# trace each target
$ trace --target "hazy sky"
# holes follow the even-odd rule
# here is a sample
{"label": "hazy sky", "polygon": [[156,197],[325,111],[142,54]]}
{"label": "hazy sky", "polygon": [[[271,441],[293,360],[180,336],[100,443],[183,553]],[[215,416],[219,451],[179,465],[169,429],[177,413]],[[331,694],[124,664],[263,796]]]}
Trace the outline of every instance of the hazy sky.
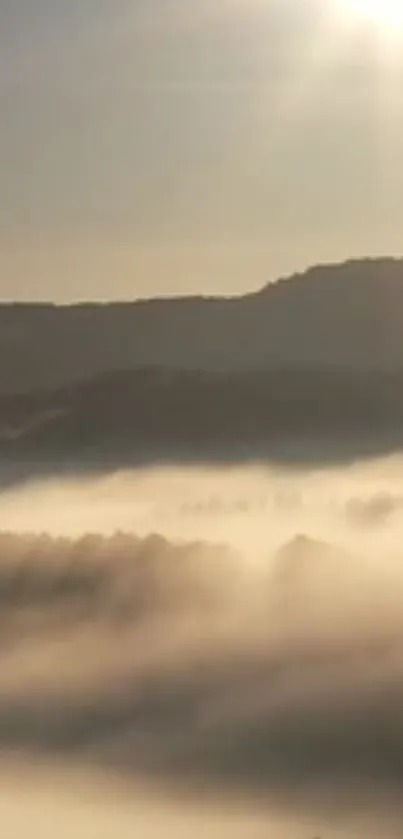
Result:
{"label": "hazy sky", "polygon": [[197,292],[238,293],[315,262],[366,254],[399,254],[403,249],[403,32],[392,35],[347,12],[347,0],[0,0],[0,298],[36,299],[107,298]]}

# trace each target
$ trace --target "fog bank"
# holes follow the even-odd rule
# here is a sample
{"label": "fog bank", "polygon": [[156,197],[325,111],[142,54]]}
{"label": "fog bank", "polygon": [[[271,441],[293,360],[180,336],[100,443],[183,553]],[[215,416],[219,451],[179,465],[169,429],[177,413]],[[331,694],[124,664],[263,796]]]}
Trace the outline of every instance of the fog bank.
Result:
{"label": "fog bank", "polygon": [[[149,815],[142,835],[181,835],[185,822],[183,795],[194,816],[196,836],[264,836],[271,824],[275,836],[294,836],[297,825],[332,835],[396,836],[401,812],[399,796],[403,772],[403,462],[397,458],[337,470],[205,469],[133,471],[102,478],[35,483],[1,495],[0,576],[1,665],[0,672],[0,744],[5,770],[0,792],[11,782],[24,797],[23,782],[12,776],[10,754],[26,767],[39,760],[66,773],[84,773],[98,791],[108,777],[120,800],[119,813],[130,821],[134,800],[138,819],[142,801]],[[62,810],[70,789],[78,807],[75,781],[54,790],[55,768],[43,787]],[[103,819],[103,807],[113,814],[115,803],[104,800],[93,806],[91,818]],[[152,820],[146,802],[160,801],[163,829]],[[116,835],[125,837],[128,825],[116,823]],[[199,815],[201,805],[208,815],[206,824]]]}

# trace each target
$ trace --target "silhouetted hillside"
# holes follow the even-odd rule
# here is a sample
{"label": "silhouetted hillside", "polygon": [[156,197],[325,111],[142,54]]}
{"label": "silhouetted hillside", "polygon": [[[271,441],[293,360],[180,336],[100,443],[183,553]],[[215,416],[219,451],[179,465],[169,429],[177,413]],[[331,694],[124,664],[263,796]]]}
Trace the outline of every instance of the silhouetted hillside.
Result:
{"label": "silhouetted hillside", "polygon": [[92,380],[52,391],[44,390],[17,396],[3,396],[0,400],[0,454],[3,459],[45,459],[55,456],[75,460],[93,456],[101,460],[110,456],[123,463],[132,457],[144,457],[146,452],[174,459],[179,451],[187,450],[190,455],[201,456],[205,451],[227,452],[231,446],[238,452],[245,446],[263,446],[269,441],[312,437],[358,439],[371,435],[400,435],[403,428],[403,374],[358,373],[311,371],[217,373],[150,370],[105,374]]}
{"label": "silhouetted hillside", "polygon": [[314,368],[369,371],[403,371],[403,259],[353,261],[338,266],[316,267],[302,275],[270,285],[258,293],[236,299],[213,299],[191,298],[63,307],[48,305],[0,305],[0,391],[19,391],[41,387],[50,387],[110,370],[136,369],[150,366],[212,371],[273,370],[280,368]]}

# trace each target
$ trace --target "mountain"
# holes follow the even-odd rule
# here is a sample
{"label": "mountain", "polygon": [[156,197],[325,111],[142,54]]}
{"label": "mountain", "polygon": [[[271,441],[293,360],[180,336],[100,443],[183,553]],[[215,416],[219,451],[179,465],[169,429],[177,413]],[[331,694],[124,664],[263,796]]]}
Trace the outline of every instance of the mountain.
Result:
{"label": "mountain", "polygon": [[55,389],[45,389],[18,395],[0,395],[0,464],[11,464],[13,475],[19,463],[25,476],[52,469],[55,463],[81,470],[125,466],[141,462],[197,460],[235,461],[271,458],[284,459],[284,452],[291,452],[291,459],[331,460],[395,450],[403,443],[403,373],[390,374],[322,371],[270,371],[223,373],[145,369],[102,374],[94,379]]}
{"label": "mountain", "polygon": [[189,298],[143,301],[130,303],[88,304],[60,307],[44,304],[4,304],[0,306],[0,392],[14,392],[45,387],[53,388],[80,378],[89,378],[106,371],[159,367],[217,372],[315,368],[346,371],[403,371],[403,260],[381,259],[351,261],[340,265],[318,266],[302,274],[270,284],[257,293],[238,298]]}

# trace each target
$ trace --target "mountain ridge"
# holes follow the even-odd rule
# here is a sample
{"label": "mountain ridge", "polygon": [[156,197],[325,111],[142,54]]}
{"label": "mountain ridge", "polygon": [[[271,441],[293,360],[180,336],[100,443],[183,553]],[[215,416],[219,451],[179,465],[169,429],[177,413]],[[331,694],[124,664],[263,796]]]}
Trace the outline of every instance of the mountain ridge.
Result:
{"label": "mountain ridge", "polygon": [[281,279],[243,297],[225,298],[201,296],[104,303],[77,303],[67,306],[36,303],[0,304],[0,392],[15,392],[62,385],[80,378],[88,378],[107,371],[158,367],[216,372],[266,371],[287,368],[393,372],[403,370],[403,258],[354,260],[326,266],[316,266],[303,273]]}

